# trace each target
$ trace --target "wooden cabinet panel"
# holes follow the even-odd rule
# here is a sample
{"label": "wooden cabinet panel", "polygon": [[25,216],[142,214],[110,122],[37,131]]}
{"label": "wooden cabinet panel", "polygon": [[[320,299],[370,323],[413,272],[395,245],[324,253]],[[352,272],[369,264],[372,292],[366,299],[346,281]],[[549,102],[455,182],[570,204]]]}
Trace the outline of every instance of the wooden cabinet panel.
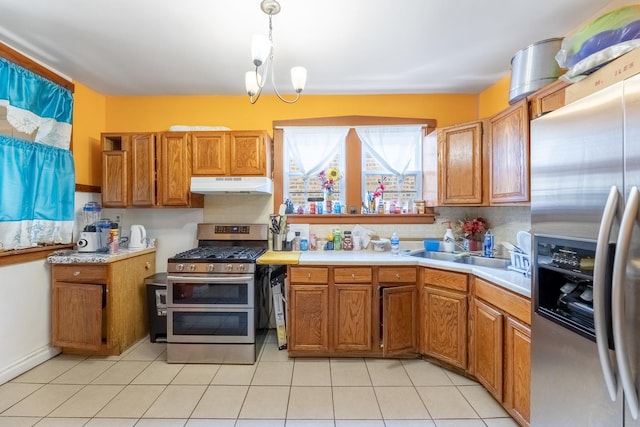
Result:
{"label": "wooden cabinet panel", "polygon": [[389,356],[398,354],[417,353],[417,290],[414,284],[413,286],[397,286],[381,288],[383,310],[382,316],[383,356]]}
{"label": "wooden cabinet panel", "polygon": [[334,310],[333,312],[334,332],[334,349],[337,351],[372,351],[372,334],[371,332],[372,320],[371,310],[372,306],[372,297],[373,293],[371,284],[364,285],[360,284],[335,284],[332,297]]}
{"label": "wooden cabinet panel", "polygon": [[52,345],[62,347],[71,347],[81,350],[94,351],[99,349],[102,343],[102,308],[103,286],[98,284],[69,283],[57,281],[52,284],[52,299],[51,303],[52,311]]}
{"label": "wooden cabinet panel", "polygon": [[229,134],[230,142],[230,160],[231,158],[230,171],[231,175],[240,176],[265,176],[267,172],[267,151],[265,141],[265,135],[262,133],[248,132],[232,132]]}
{"label": "wooden cabinet panel", "polygon": [[521,202],[526,202],[530,201],[529,186],[529,127],[528,106],[526,98],[492,118],[490,122],[490,204],[495,204]]}
{"label": "wooden cabinet panel", "polygon": [[192,154],[193,158],[192,175],[225,175],[229,173],[229,150],[228,135],[223,132],[194,132],[192,135]]}
{"label": "wooden cabinet panel", "polygon": [[498,401],[502,401],[503,391],[503,314],[476,298],[473,305],[472,322],[472,373]]}
{"label": "wooden cabinet panel", "polygon": [[382,284],[399,283],[411,283],[415,284],[417,279],[417,271],[415,267],[380,267],[378,270],[378,283]]}
{"label": "wooden cabinet panel", "polygon": [[169,132],[161,134],[159,160],[159,191],[160,203],[165,206],[189,206],[189,194],[191,170],[190,163],[188,135],[186,132]]}
{"label": "wooden cabinet panel", "polygon": [[483,203],[483,149],[482,122],[474,122],[438,129],[438,197],[440,205],[479,205]]}
{"label": "wooden cabinet panel", "polygon": [[544,87],[528,97],[530,106],[530,117],[533,119],[562,107],[565,105],[565,90],[569,83],[559,79],[554,82]]}
{"label": "wooden cabinet panel", "polygon": [[531,333],[530,328],[511,318],[507,318],[506,327],[505,377],[504,406],[520,425],[528,426],[530,419],[530,401],[531,349]]}
{"label": "wooden cabinet panel", "polygon": [[124,207],[128,206],[128,200],[129,196],[128,189],[129,185],[128,176],[128,157],[126,151],[104,151],[102,154],[102,185],[101,189],[102,205],[105,207]]}
{"label": "wooden cabinet panel", "polygon": [[464,292],[468,292],[468,275],[465,273],[461,273],[428,268],[424,268],[424,284],[433,285],[443,288]]}
{"label": "wooden cabinet panel", "polygon": [[291,351],[327,352],[329,350],[328,337],[329,299],[328,285],[298,285],[291,283],[289,294],[289,347]]}
{"label": "wooden cabinet panel", "polygon": [[421,327],[423,344],[422,349],[424,353],[463,369],[467,369],[467,297],[466,293],[453,292],[427,286],[423,287],[421,307],[424,311]]}
{"label": "wooden cabinet panel", "polygon": [[373,280],[372,273],[372,269],[369,267],[335,267],[334,270],[334,283],[366,283],[371,284]]}
{"label": "wooden cabinet panel", "polygon": [[72,265],[57,265],[52,270],[52,276],[54,281],[61,281],[81,283],[106,283],[107,279],[107,265],[93,265],[89,264],[85,265],[74,264]]}
{"label": "wooden cabinet panel", "polygon": [[531,304],[530,299],[521,296],[477,277],[474,280],[474,291],[476,296],[484,300],[489,302],[497,308],[505,312],[527,324],[531,325]]}
{"label": "wooden cabinet panel", "polygon": [[303,283],[328,284],[328,268],[324,267],[289,267],[289,276],[291,283],[295,283],[298,284]]}
{"label": "wooden cabinet panel", "polygon": [[136,134],[131,136],[129,152],[131,153],[130,159],[131,183],[131,206],[138,207],[148,207],[156,205],[155,179],[156,181],[155,173],[156,169],[155,162],[156,158],[155,151],[155,136],[152,134]]}

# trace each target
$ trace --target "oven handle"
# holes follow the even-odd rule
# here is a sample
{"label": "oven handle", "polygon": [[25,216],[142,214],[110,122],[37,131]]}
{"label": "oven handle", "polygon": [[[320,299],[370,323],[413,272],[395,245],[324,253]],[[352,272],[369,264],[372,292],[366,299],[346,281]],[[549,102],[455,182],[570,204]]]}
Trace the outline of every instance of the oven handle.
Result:
{"label": "oven handle", "polygon": [[231,283],[245,283],[250,281],[254,279],[254,276],[249,275],[241,276],[234,275],[228,274],[230,275],[220,275],[204,277],[202,276],[167,276],[168,282],[173,281],[195,283],[214,283],[218,282]]}

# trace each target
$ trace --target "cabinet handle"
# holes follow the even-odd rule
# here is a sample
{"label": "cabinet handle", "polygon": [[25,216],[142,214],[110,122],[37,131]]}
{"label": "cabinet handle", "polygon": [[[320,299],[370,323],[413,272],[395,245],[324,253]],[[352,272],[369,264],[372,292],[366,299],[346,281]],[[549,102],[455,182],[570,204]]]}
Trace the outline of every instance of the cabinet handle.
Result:
{"label": "cabinet handle", "polygon": [[400,279],[400,276],[397,272],[395,275],[396,279]]}
{"label": "cabinet handle", "polygon": [[312,278],[311,277],[311,273],[308,273],[307,276],[308,279]]}
{"label": "cabinet handle", "polygon": [[146,262],[145,265],[144,269],[145,268],[147,270],[149,270],[151,266],[150,263],[151,262]]}
{"label": "cabinet handle", "polygon": [[74,271],[73,274],[73,276],[78,276],[80,275],[80,271]]}
{"label": "cabinet handle", "polygon": [[352,279],[355,279],[355,273],[352,273]]}

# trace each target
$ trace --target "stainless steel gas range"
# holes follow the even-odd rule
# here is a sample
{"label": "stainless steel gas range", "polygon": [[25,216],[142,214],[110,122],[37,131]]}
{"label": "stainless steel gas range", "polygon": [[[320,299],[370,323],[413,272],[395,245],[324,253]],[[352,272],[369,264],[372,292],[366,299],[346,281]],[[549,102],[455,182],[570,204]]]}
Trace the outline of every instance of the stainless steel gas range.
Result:
{"label": "stainless steel gas range", "polygon": [[269,292],[268,266],[256,264],[256,259],[268,248],[268,226],[264,224],[216,224],[204,223],[197,226],[198,247],[175,255],[168,260],[167,292],[167,362],[172,363],[212,363],[253,364],[264,340],[269,321],[267,312]]}

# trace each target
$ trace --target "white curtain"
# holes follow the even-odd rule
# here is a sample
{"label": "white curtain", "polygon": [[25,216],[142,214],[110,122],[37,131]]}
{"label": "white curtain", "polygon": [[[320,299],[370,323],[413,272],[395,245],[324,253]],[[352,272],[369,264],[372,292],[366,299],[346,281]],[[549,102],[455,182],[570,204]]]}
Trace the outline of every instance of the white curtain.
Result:
{"label": "white curtain", "polygon": [[318,174],[323,168],[327,167],[335,156],[342,149],[349,127],[285,127],[283,130],[285,169],[287,171],[289,158],[292,157],[296,165],[301,172],[305,181],[311,176]]}
{"label": "white curtain", "polygon": [[387,170],[393,174],[400,177],[404,176],[407,171],[418,170],[421,159],[417,159],[415,154],[420,152],[419,149],[422,142],[422,126],[418,125],[399,125],[397,126],[370,126],[356,127],[356,131],[362,143],[366,146],[373,157]]}

